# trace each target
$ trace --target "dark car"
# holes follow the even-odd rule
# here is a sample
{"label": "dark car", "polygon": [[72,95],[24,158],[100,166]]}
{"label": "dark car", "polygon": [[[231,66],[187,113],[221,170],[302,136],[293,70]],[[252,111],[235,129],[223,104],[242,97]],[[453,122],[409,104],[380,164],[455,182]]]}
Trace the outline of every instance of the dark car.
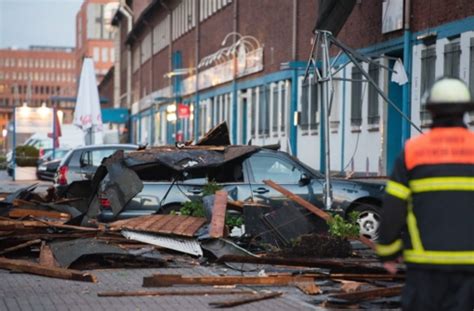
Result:
{"label": "dark car", "polygon": [[136,150],[139,146],[130,144],[107,144],[105,145],[93,145],[76,148],[69,151],[59,164],[59,168],[58,168],[54,178],[55,185],[58,191],[64,190],[71,183],[75,181],[88,180],[92,179],[93,175],[104,158],[109,156],[119,150],[129,151]]}
{"label": "dark car", "polygon": [[40,164],[37,168],[36,175],[38,179],[43,180],[50,181],[54,181],[54,178],[58,169],[60,163],[62,159],[54,159],[56,160],[47,161]]}
{"label": "dark car", "polygon": [[37,162],[37,166],[40,166],[42,163],[54,160],[60,160],[70,151],[69,147],[68,149],[60,148],[56,148],[58,149],[43,149],[43,153],[39,158]]}
{"label": "dark car", "polygon": [[[172,185],[171,180],[164,178],[160,180],[163,170],[154,173],[151,167],[137,173],[143,182],[143,190],[130,201],[118,214],[113,212],[109,202],[104,192],[99,192],[101,208],[100,220],[105,221],[140,216],[158,212],[165,213],[178,209],[182,203],[202,194],[204,184],[210,179],[214,180],[224,187],[231,199],[245,201],[251,198],[255,201],[269,201],[279,204],[289,200],[281,194],[265,184],[262,180],[272,180],[285,188],[324,210],[324,197],[323,192],[324,176],[286,153],[262,148],[255,152],[232,161],[217,169],[209,168],[207,178],[201,178],[182,180]],[[371,238],[376,239],[380,216],[381,201],[384,190],[384,184],[369,183],[339,179],[332,179],[333,201],[331,211],[345,215],[355,210],[360,213],[359,222],[362,234]],[[186,155],[181,158],[186,159]]]}

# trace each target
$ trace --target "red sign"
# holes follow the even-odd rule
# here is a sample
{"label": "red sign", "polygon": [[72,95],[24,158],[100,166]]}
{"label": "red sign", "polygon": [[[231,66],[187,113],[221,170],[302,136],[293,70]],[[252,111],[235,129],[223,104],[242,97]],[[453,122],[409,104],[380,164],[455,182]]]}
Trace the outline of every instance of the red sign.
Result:
{"label": "red sign", "polygon": [[190,116],[190,107],[187,105],[182,104],[178,104],[177,107],[177,114],[178,118],[182,119],[189,118]]}

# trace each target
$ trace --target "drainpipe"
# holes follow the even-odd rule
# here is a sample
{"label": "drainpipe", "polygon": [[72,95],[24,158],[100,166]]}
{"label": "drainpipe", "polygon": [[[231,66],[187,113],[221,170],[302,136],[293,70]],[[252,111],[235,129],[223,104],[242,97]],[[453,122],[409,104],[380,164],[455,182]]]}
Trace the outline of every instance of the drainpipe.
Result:
{"label": "drainpipe", "polygon": [[[232,123],[232,131],[231,129],[232,136],[232,143],[235,144],[237,143],[237,121],[238,111],[237,106],[238,102],[237,98],[238,94],[237,89],[237,59],[235,54],[233,62],[234,66],[233,70],[232,93],[232,116],[233,114]],[[238,0],[235,0],[233,10],[233,32],[238,34]],[[237,39],[234,35],[234,45]]]}
{"label": "drainpipe", "polygon": [[197,142],[199,138],[198,132],[199,130],[200,105],[199,104],[200,99],[199,92],[199,70],[198,66],[200,57],[200,10],[201,0],[198,0],[195,7],[196,28],[195,29],[196,34],[195,43],[195,69],[196,67],[195,74],[195,102],[193,114],[194,124],[194,129],[193,133],[194,137],[194,141]]}
{"label": "drainpipe", "polygon": [[[132,63],[131,46],[127,44],[127,82],[126,89],[127,99],[126,99],[128,107],[131,107],[131,92],[132,86],[131,88],[132,82],[132,67],[131,69]],[[124,4],[119,7],[120,12],[121,12],[126,16],[127,20],[127,34],[131,32],[133,25],[133,16],[131,11],[126,4]]]}
{"label": "drainpipe", "polygon": [[[297,156],[297,126],[294,121],[297,110],[298,98],[298,70],[296,67],[292,69],[291,94],[290,111],[287,117],[287,121],[289,126],[289,139],[288,143],[290,144],[289,149],[293,156]],[[297,56],[297,25],[298,1],[294,0],[293,3],[292,31],[292,60],[296,62]]]}
{"label": "drainpipe", "polygon": [[[402,111],[406,116],[410,117],[411,115],[410,90],[411,92],[411,72],[412,50],[411,42],[410,19],[410,0],[405,0],[404,17],[404,35],[403,39],[404,45],[403,55],[404,59],[404,65],[408,78],[408,82],[403,85],[402,92]],[[406,119],[402,119],[402,128],[401,143],[403,147],[405,141],[409,139],[410,135],[410,124]]]}

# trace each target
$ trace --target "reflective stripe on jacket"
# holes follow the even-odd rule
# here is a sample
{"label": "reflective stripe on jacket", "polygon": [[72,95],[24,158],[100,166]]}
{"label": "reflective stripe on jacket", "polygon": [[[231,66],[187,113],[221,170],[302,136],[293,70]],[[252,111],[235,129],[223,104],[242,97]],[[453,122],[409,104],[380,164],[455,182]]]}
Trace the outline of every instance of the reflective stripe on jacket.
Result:
{"label": "reflective stripe on jacket", "polygon": [[383,210],[384,214],[377,250],[378,255],[384,260],[390,260],[403,253],[404,261],[410,264],[453,268],[462,267],[474,268],[474,133],[462,127],[436,128],[407,142],[404,152],[397,162],[390,180],[387,184]]}

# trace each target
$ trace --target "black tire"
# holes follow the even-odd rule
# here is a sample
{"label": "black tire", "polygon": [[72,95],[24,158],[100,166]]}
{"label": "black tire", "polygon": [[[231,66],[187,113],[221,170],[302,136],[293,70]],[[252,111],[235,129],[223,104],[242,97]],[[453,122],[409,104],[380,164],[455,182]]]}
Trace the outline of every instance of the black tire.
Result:
{"label": "black tire", "polygon": [[375,242],[378,239],[381,220],[381,212],[380,207],[374,204],[366,203],[360,203],[352,210],[359,213],[358,222],[360,226],[360,234],[370,239]]}
{"label": "black tire", "polygon": [[169,214],[172,212],[179,212],[182,207],[182,205],[178,203],[172,203],[167,205],[166,205],[161,208],[158,212],[158,214]]}

